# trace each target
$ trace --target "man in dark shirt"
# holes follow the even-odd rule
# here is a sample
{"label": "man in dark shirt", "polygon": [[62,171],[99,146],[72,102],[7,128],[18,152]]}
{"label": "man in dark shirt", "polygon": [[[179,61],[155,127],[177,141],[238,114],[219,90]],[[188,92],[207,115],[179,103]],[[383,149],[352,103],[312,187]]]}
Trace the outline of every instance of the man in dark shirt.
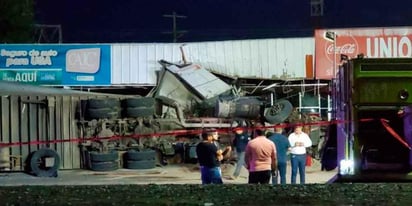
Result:
{"label": "man in dark shirt", "polygon": [[278,176],[280,176],[280,183],[282,184],[286,184],[286,178],[287,158],[287,153],[290,147],[290,144],[288,138],[284,135],[282,134],[283,130],[281,126],[281,125],[275,127],[275,133],[270,136],[269,135],[269,139],[275,143],[277,153],[278,167],[278,171],[279,175],[273,176],[272,177],[272,184],[277,184],[278,182]]}
{"label": "man in dark shirt", "polygon": [[197,155],[200,166],[202,184],[221,184],[223,183],[221,175],[220,166],[220,162],[223,157],[221,151],[216,146],[213,142],[213,136],[217,133],[214,129],[209,131],[205,131],[202,135],[203,141],[197,145],[196,150]]}
{"label": "man in dark shirt", "polygon": [[234,129],[235,133],[235,137],[233,143],[233,144],[236,149],[237,157],[237,161],[235,170],[232,178],[235,179],[239,176],[241,169],[245,164],[245,150],[246,146],[248,143],[250,138],[249,137],[242,127],[238,127]]}

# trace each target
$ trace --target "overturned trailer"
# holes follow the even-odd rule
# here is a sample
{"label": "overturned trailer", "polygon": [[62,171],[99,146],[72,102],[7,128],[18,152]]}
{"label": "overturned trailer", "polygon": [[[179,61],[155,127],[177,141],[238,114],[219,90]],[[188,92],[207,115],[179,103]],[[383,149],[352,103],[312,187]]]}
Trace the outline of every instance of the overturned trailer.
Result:
{"label": "overturned trailer", "polygon": [[28,170],[39,176],[54,176],[58,169],[70,169],[85,168],[97,171],[113,170],[123,167],[130,169],[143,169],[152,168],[159,164],[166,164],[170,157],[176,156],[177,146],[183,143],[184,151],[183,158],[194,158],[193,147],[199,139],[199,135],[204,128],[215,128],[230,133],[232,127],[241,126],[251,126],[258,121],[270,124],[282,123],[292,111],[292,104],[286,100],[270,99],[271,95],[263,96],[243,96],[239,90],[223,81],[198,64],[176,64],[160,60],[163,69],[159,73],[158,84],[148,96],[104,94],[32,86],[9,83],[2,88],[21,88],[2,91],[2,133],[2,158],[7,160],[3,165],[3,170]]}
{"label": "overturned trailer", "polygon": [[[195,158],[193,151],[195,145],[200,140],[199,135],[204,128],[215,128],[227,134],[231,132],[231,127],[242,126],[251,126],[257,122],[267,122],[271,124],[282,123],[292,111],[292,104],[285,100],[272,100],[262,97],[250,97],[242,96],[239,90],[223,81],[198,64],[175,64],[163,60],[158,62],[163,66],[159,74],[158,84],[147,96],[121,99],[94,99],[83,102],[80,114],[80,128],[86,139],[95,138],[82,145],[92,152],[90,168],[93,170],[116,169],[115,153],[110,155],[105,166],[100,167],[102,163],[101,159],[107,159],[99,156],[107,156],[108,151],[118,150],[125,151],[125,158],[123,162],[123,166],[130,169],[141,169],[153,167],[157,164],[166,164],[169,158],[176,155],[177,150],[188,152],[180,155],[183,160]],[[222,143],[230,144],[230,140]]]}

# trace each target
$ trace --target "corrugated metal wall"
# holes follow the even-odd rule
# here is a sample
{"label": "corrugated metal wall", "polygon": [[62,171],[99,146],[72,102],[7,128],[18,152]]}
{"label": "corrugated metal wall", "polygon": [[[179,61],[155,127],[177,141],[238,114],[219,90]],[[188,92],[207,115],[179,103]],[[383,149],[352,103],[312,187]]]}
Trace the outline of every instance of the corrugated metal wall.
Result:
{"label": "corrugated metal wall", "polygon": [[[280,79],[295,78],[301,78],[305,77],[305,55],[314,55],[314,38],[310,37],[308,38],[261,39],[257,40],[223,41],[192,43],[187,43],[184,47],[185,53],[188,61],[201,64],[207,68],[217,72],[229,75],[243,77],[282,78]],[[112,44],[112,85],[124,85],[128,84],[141,85],[152,85],[156,84],[156,71],[160,69],[160,65],[156,62],[161,59],[173,62],[181,61],[181,55],[179,47],[184,43],[155,43],[151,44]]]}
{"label": "corrugated metal wall", "polygon": [[[79,130],[77,126],[76,112],[80,103],[80,99],[86,99],[109,96],[101,94],[91,93],[78,94],[74,92],[73,95],[61,95],[54,93],[47,96],[41,95],[4,95],[0,97],[0,112],[1,116],[0,123],[1,127],[0,130],[1,134],[0,139],[0,143],[16,143],[16,145],[0,148],[1,152],[2,165],[0,165],[0,170],[5,165],[9,165],[11,170],[24,171],[24,162],[30,153],[39,149],[48,146],[44,143],[39,144],[39,141],[59,141],[61,142],[51,143],[49,147],[57,152],[61,158],[60,169],[74,169],[81,168],[81,158],[79,146],[79,142],[75,140],[80,138]],[[4,160],[11,161],[5,163]],[[47,101],[47,104],[42,103]],[[29,142],[34,144],[27,144]]]}
{"label": "corrugated metal wall", "polygon": [[[37,141],[72,140],[79,137],[77,126],[76,127],[75,113],[77,105],[81,97],[63,96],[12,96],[1,96],[1,137],[0,141],[3,143],[24,143],[20,145],[9,146],[8,151],[2,153],[11,156],[11,160],[15,160],[17,164],[12,164],[12,170],[23,170],[25,160],[30,153],[46,146],[45,144],[36,144]],[[80,168],[80,155],[78,142],[66,142],[62,143],[56,143],[50,144],[50,148],[56,151],[60,155],[61,161],[61,169],[65,169]],[[48,101],[48,105],[40,103],[43,101]],[[31,141],[33,144],[23,144]]]}

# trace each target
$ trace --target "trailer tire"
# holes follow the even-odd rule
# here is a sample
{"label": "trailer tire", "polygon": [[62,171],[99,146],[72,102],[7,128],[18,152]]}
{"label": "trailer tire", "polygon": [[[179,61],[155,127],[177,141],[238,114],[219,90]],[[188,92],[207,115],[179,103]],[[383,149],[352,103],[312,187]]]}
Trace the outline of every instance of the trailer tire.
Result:
{"label": "trailer tire", "polygon": [[126,160],[129,161],[138,161],[151,160],[155,160],[156,155],[156,151],[154,150],[144,150],[142,151],[130,150],[124,154],[126,154]]}
{"label": "trailer tire", "polygon": [[146,160],[134,161],[128,160],[126,163],[125,168],[130,169],[151,169],[156,167],[156,161],[154,160]]}
{"label": "trailer tire", "polygon": [[93,162],[100,162],[117,161],[119,159],[118,152],[116,151],[112,151],[110,152],[104,153],[94,152],[90,152],[90,160]]}
{"label": "trailer tire", "polygon": [[[39,177],[57,177],[57,172],[60,166],[60,158],[56,151],[55,151],[51,149],[46,148],[38,150],[32,153],[29,161],[30,163],[30,172],[34,174]],[[44,166],[45,162],[45,158],[54,158],[54,161],[53,166],[49,167]]]}
{"label": "trailer tire", "polygon": [[114,119],[120,117],[120,109],[115,107],[116,108],[101,108],[95,109],[89,108],[87,111],[87,115],[88,119],[105,119],[103,118]]}
{"label": "trailer tire", "polygon": [[266,108],[264,112],[264,116],[267,122],[268,122],[271,124],[278,124],[284,122],[289,116],[292,112],[293,110],[293,106],[289,101],[285,100],[281,100],[277,102],[271,107],[270,108]]}
{"label": "trailer tire", "polygon": [[94,171],[113,171],[119,169],[119,165],[118,161],[108,161],[106,162],[91,162],[91,167],[90,169]]}
{"label": "trailer tire", "polygon": [[155,101],[156,100],[152,97],[143,97],[139,98],[128,98],[123,100],[123,106],[127,108],[132,107],[154,107]]}
{"label": "trailer tire", "polygon": [[126,108],[125,116],[128,117],[132,118],[143,117],[150,117],[154,115],[155,113],[154,105],[150,107],[130,107]]}
{"label": "trailer tire", "polygon": [[103,108],[107,108],[120,107],[120,103],[119,99],[113,98],[102,98],[100,99],[89,99],[88,102],[88,108],[98,109]]}

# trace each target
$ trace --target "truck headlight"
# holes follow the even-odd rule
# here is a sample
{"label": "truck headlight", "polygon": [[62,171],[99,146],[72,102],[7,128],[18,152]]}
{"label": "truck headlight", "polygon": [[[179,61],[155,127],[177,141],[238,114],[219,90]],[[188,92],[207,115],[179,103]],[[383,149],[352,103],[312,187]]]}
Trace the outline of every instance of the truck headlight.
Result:
{"label": "truck headlight", "polygon": [[353,160],[342,160],[340,161],[339,174],[344,175],[348,175],[353,174],[354,170],[354,164]]}

